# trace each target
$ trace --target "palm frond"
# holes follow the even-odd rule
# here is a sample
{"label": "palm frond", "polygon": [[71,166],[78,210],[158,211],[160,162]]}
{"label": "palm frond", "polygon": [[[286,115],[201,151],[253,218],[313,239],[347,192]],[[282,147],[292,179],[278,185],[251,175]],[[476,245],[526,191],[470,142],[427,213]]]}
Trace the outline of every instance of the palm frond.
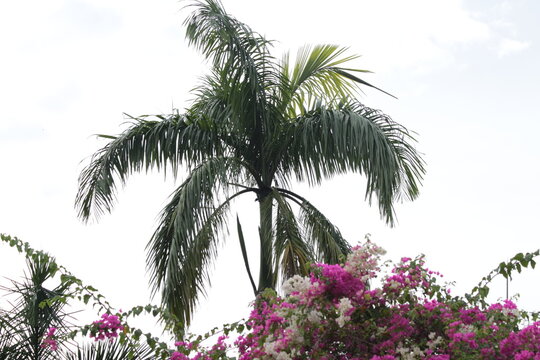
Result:
{"label": "palm frond", "polygon": [[162,288],[162,303],[171,313],[175,315],[184,326],[189,326],[200,295],[206,295],[206,285],[210,285],[209,267],[215,259],[219,240],[223,238],[223,233],[227,231],[227,221],[231,200],[238,196],[252,190],[242,190],[227,199],[213,211],[189,245],[181,255],[175,247],[171,247],[171,251],[166,276]]}
{"label": "palm frond", "polygon": [[253,279],[249,263],[249,261],[246,248],[245,241],[241,224],[238,215],[237,216],[237,229],[242,255],[245,267],[255,296],[257,295],[257,288]]}
{"label": "palm frond", "polygon": [[19,337],[17,332],[21,332],[22,328],[18,327],[16,323],[17,319],[11,319],[10,315],[5,311],[0,309],[0,360],[7,360],[16,358],[16,354],[21,353],[16,350],[22,344],[18,341]]}
{"label": "palm frond", "polygon": [[215,257],[220,231],[226,231],[227,213],[230,201],[237,196],[253,190],[244,189],[229,197],[218,206],[217,194],[227,187],[227,182],[239,175],[240,171],[237,159],[231,158],[214,158],[203,163],[192,171],[190,175],[176,191],[162,212],[158,227],[147,247],[148,254],[147,265],[154,294],[161,289],[163,304],[187,326],[191,320],[191,315],[196,305],[199,293],[203,293],[208,277],[208,266]]}
{"label": "palm frond", "polygon": [[[238,84],[231,80],[227,71],[213,71],[211,75],[206,76],[202,84],[196,88],[197,99],[189,109],[191,116],[213,125],[219,137],[232,156],[245,160],[250,163],[254,163],[260,154],[260,139],[253,138],[257,127],[261,122],[261,117],[263,110],[257,101],[250,86],[244,82]],[[255,175],[256,171],[250,171]]]}
{"label": "palm frond", "polygon": [[176,175],[179,164],[191,165],[207,158],[207,157],[221,154],[220,143],[209,128],[189,120],[185,117],[177,113],[166,117],[158,116],[158,120],[147,120],[146,117],[132,118],[132,126],[122,133],[93,155],[91,162],[81,173],[79,177],[79,188],[76,198],[76,205],[79,217],[87,221],[92,213],[98,216],[105,212],[110,212],[115,201],[116,183],[118,179],[123,186],[129,174],[133,172],[150,169],[154,167],[166,171],[169,164]]}
{"label": "palm frond", "polygon": [[349,253],[351,248],[348,242],[344,239],[339,230],[328,218],[307,200],[294,192],[284,189],[277,188],[283,197],[287,198],[299,205],[300,209],[300,222],[303,226],[306,242],[311,245],[317,257],[316,261],[332,264],[341,262],[343,257]]}
{"label": "palm frond", "polygon": [[416,141],[409,131],[378,110],[371,109],[358,103],[350,103],[336,109],[328,108],[320,104],[319,106],[291,124],[289,132],[290,144],[281,163],[283,167],[282,172],[295,172],[298,180],[307,180],[311,183],[320,183],[322,179],[352,171],[367,176],[366,199],[371,203],[373,195],[377,197],[381,214],[390,225],[394,224],[395,218],[393,203],[403,198],[414,199],[418,196],[420,183],[425,172],[423,160],[412,144]]}
{"label": "palm frond", "polygon": [[[188,42],[202,52],[204,56],[212,62],[214,73],[222,90],[218,93],[224,96],[223,100],[232,112],[231,124],[241,126],[240,134],[247,133],[254,152],[263,141],[260,137],[262,129],[271,121],[273,112],[272,107],[267,105],[274,103],[276,95],[275,90],[279,75],[275,62],[269,51],[271,43],[259,34],[254,32],[246,25],[226,13],[220,1],[214,0],[194,1],[191,6],[195,9],[185,22]],[[229,131],[235,130],[230,127]]]}
{"label": "palm frond", "polygon": [[229,71],[230,77],[237,78],[237,82],[247,82],[254,86],[260,86],[260,71],[264,69],[270,55],[268,49],[271,43],[258,34],[254,32],[246,25],[226,13],[220,1],[214,0],[205,0],[201,1],[194,1],[190,6],[196,8],[184,23],[186,27],[186,37],[189,43],[202,52],[207,59],[211,60],[214,68]]}
{"label": "palm frond", "polygon": [[78,346],[76,351],[65,354],[65,360],[124,360],[128,359],[135,360],[150,360],[155,359],[154,352],[149,346],[145,345],[131,346],[127,343],[121,343],[118,341],[109,341],[105,342],[89,343],[83,345],[82,347]]}
{"label": "palm frond", "polygon": [[291,208],[286,199],[282,196],[278,190],[273,189],[272,195],[276,200],[277,207],[276,214],[276,225],[274,245],[275,274],[278,274],[281,269],[281,279],[285,280],[295,275],[307,275],[309,271],[308,264],[314,260],[312,256],[313,250],[303,237],[301,229]]}
{"label": "palm frond", "polygon": [[302,47],[298,52],[294,66],[289,65],[289,56],[285,56],[283,60],[281,77],[282,99],[282,110],[287,112],[290,117],[295,117],[298,113],[303,114],[311,108],[318,99],[324,100],[326,104],[333,104],[343,99],[354,95],[358,88],[359,84],[374,88],[383,92],[384,91],[359,78],[352,73],[357,72],[370,72],[365,70],[345,68],[340,65],[360,57],[356,55],[343,56],[348,49],[334,45],[318,45],[313,47],[307,46]]}

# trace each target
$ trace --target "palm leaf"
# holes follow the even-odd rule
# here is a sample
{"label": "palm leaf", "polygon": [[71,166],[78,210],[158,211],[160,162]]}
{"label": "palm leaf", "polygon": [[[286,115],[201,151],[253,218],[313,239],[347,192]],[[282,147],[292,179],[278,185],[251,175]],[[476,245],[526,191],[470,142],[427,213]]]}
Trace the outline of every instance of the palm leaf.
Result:
{"label": "palm leaf", "polygon": [[16,333],[22,331],[22,328],[18,327],[16,323],[17,319],[11,319],[8,313],[0,309],[0,360],[6,360],[15,358],[15,354],[17,354],[17,347],[22,344],[16,340],[20,337]]}
{"label": "palm leaf", "polygon": [[186,27],[186,37],[190,45],[201,51],[206,58],[212,61],[214,69],[227,70],[232,78],[236,78],[238,83],[245,82],[257,87],[261,85],[260,77],[261,73],[269,59],[268,47],[271,43],[245,25],[226,13],[220,1],[212,0],[195,1],[190,5],[194,10],[184,23]]}
{"label": "palm leaf", "polygon": [[[276,94],[274,90],[278,81],[278,73],[274,59],[270,56],[269,48],[272,44],[259,34],[255,33],[246,25],[226,13],[220,1],[213,0],[195,1],[190,5],[195,9],[185,22],[186,28],[186,37],[189,43],[202,52],[205,57],[212,62],[214,77],[218,80],[219,88],[218,92],[233,114],[231,125],[241,128],[240,134],[248,134],[253,151],[260,153],[255,149],[260,147],[262,142],[260,136],[265,124],[271,123],[272,115],[278,114],[269,104],[275,101]],[[229,132],[235,128],[228,128]]]}
{"label": "palm leaf", "polygon": [[246,270],[247,273],[255,296],[257,295],[257,288],[253,279],[253,278],[249,264],[249,259],[248,259],[246,247],[243,232],[240,221],[238,215],[237,216],[237,229],[242,255]]}
{"label": "palm leaf", "polygon": [[342,99],[353,96],[358,89],[358,83],[385,92],[356,76],[352,72],[370,72],[365,70],[345,68],[340,65],[360,57],[356,55],[344,56],[347,49],[333,45],[318,45],[313,47],[305,46],[300,49],[296,58],[296,63],[291,67],[288,55],[284,57],[282,66],[281,81],[283,100],[281,109],[291,117],[295,117],[298,113],[303,114],[319,99],[324,100],[326,104],[334,104]]}
{"label": "palm leaf", "polygon": [[[260,139],[253,138],[262,120],[263,110],[257,101],[250,86],[245,83],[236,84],[230,77],[227,71],[214,72],[210,75],[206,76],[202,84],[196,88],[197,99],[189,109],[190,115],[212,125],[220,139],[226,147],[229,155],[245,160],[253,164],[260,154]],[[250,171],[255,175],[255,171]]]}
{"label": "palm leaf", "polygon": [[150,272],[150,278],[154,294],[161,289],[163,304],[186,325],[189,325],[193,311],[197,303],[199,293],[203,293],[208,279],[208,266],[216,256],[216,247],[220,232],[226,229],[226,220],[230,201],[237,196],[253,190],[245,189],[229,197],[220,205],[216,207],[216,194],[227,187],[227,181],[238,176],[239,171],[237,159],[231,158],[214,158],[203,163],[192,171],[190,175],[174,194],[162,212],[158,227],[147,247],[148,253],[147,265]]}
{"label": "palm leaf", "polygon": [[84,344],[82,347],[77,347],[77,350],[71,353],[67,353],[65,356],[65,360],[124,360],[128,359],[135,360],[151,360],[155,359],[154,353],[152,349],[146,345],[139,345],[135,347],[131,346],[127,343],[121,343],[118,341],[109,341],[107,342],[100,342],[88,344]]}
{"label": "palm leaf", "polygon": [[210,285],[209,267],[217,256],[218,240],[224,238],[220,234],[227,231],[227,223],[230,201],[236,197],[252,190],[242,190],[227,199],[213,211],[189,245],[185,249],[183,254],[179,254],[176,248],[172,247],[165,280],[162,287],[162,303],[171,313],[175,315],[184,326],[189,326],[200,295],[206,295],[206,285]]}
{"label": "palm leaf", "polygon": [[320,183],[323,179],[352,171],[367,176],[366,198],[371,203],[373,194],[377,196],[381,214],[391,225],[395,222],[393,202],[402,198],[415,199],[419,192],[419,184],[425,171],[423,161],[411,143],[415,142],[414,137],[402,126],[394,122],[391,118],[379,111],[374,110],[357,103],[343,104],[337,109],[330,109],[321,104],[316,108],[290,125],[289,136],[291,140],[281,163],[284,173],[294,172],[298,180],[306,180],[311,183]]}
{"label": "palm leaf", "polygon": [[348,254],[351,248],[349,244],[343,237],[337,227],[314,206],[304,198],[294,192],[284,189],[276,188],[284,197],[290,199],[300,207],[300,222],[304,229],[306,242],[312,246],[316,255],[316,260],[320,262],[324,262],[329,264],[333,264],[341,262],[344,256]]}
{"label": "palm leaf", "polygon": [[166,172],[167,166],[171,166],[175,175],[180,163],[190,166],[197,163],[206,158],[221,153],[220,143],[215,137],[211,130],[189,120],[184,116],[173,114],[167,117],[158,116],[158,120],[146,120],[145,116],[138,118],[132,118],[132,126],[122,133],[93,155],[91,162],[81,173],[79,177],[79,188],[76,198],[76,202],[79,217],[87,221],[93,212],[98,218],[103,212],[110,212],[115,201],[116,179],[123,185],[129,175],[133,172],[155,168]]}
{"label": "palm leaf", "polygon": [[290,206],[282,195],[278,191],[274,189],[272,195],[276,200],[277,207],[276,216],[276,227],[274,244],[275,262],[275,275],[281,270],[282,281],[298,274],[304,276],[308,274],[308,264],[314,260],[312,256],[313,250],[303,238],[300,227],[296,219]]}

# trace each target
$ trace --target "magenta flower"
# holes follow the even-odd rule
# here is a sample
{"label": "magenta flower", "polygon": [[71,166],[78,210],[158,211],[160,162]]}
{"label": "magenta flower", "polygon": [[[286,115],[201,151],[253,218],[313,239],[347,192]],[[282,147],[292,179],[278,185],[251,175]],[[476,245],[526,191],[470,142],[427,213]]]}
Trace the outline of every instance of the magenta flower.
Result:
{"label": "magenta flower", "polygon": [[49,348],[53,351],[57,351],[58,349],[58,344],[54,337],[55,337],[55,333],[57,329],[58,328],[52,327],[50,327],[47,332],[44,339],[43,340],[41,346],[43,348]]}
{"label": "magenta flower", "polygon": [[124,328],[121,324],[120,320],[118,316],[105,313],[101,316],[101,320],[94,321],[92,325],[91,330],[90,337],[95,339],[97,341],[107,339],[112,340],[118,336],[118,330],[123,330]]}

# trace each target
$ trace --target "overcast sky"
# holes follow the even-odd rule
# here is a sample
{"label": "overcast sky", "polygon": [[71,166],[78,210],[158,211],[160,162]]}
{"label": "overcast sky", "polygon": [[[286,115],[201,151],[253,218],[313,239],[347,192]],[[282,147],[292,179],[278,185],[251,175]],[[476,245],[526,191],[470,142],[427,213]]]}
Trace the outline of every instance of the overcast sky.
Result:
{"label": "overcast sky", "polygon": [[[351,54],[362,54],[354,66],[375,71],[364,78],[398,97],[399,101],[368,89],[360,99],[364,104],[380,109],[418,134],[418,147],[427,161],[427,173],[419,200],[397,205],[398,225],[389,229],[381,220],[376,206],[371,207],[363,200],[364,180],[357,175],[335,178],[312,190],[301,184],[294,187],[324,211],[353,245],[369,232],[373,240],[388,250],[390,259],[426,253],[429,267],[442,272],[448,281],[456,281],[455,293],[464,293],[499,263],[520,251],[532,251],[540,247],[538,228],[540,193],[539,141],[540,59],[540,3],[535,0],[498,1],[418,0],[343,1],[223,0],[227,11],[276,43],[275,56],[289,49],[293,53],[304,44],[333,43],[350,47]],[[193,96],[189,93],[205,70],[201,55],[186,46],[182,25],[187,13],[177,0],[57,0],[0,3],[0,226],[0,232],[11,234],[55,255],[58,261],[87,283],[96,286],[114,306],[124,308],[149,302],[144,248],[156,225],[156,217],[176,184],[159,174],[132,176],[120,194],[114,212],[87,226],[78,220],[73,206],[79,173],[90,155],[106,143],[91,134],[116,134],[125,128],[123,112],[134,115],[167,113],[174,107],[183,109]],[[252,298],[233,225],[230,238],[224,240],[209,300],[202,303],[192,330],[199,331],[248,315],[247,307]],[[538,310],[540,272],[527,271],[510,284],[511,293],[521,292],[520,306]],[[248,235],[248,248],[253,256],[252,268],[257,269],[256,204],[248,198],[236,207]],[[22,274],[22,260],[4,245],[0,250],[0,275],[14,278]],[[495,286],[492,300],[505,295],[501,282]]]}

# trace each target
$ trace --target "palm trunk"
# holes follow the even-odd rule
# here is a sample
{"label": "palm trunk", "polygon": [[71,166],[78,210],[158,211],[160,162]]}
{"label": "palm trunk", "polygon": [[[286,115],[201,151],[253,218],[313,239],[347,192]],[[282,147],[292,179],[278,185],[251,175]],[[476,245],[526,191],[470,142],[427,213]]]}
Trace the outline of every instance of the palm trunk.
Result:
{"label": "palm trunk", "polygon": [[260,223],[259,231],[260,243],[260,265],[259,282],[257,292],[260,293],[265,289],[274,287],[274,281],[272,261],[273,256],[272,245],[272,203],[273,198],[267,194],[264,196],[259,197]]}

